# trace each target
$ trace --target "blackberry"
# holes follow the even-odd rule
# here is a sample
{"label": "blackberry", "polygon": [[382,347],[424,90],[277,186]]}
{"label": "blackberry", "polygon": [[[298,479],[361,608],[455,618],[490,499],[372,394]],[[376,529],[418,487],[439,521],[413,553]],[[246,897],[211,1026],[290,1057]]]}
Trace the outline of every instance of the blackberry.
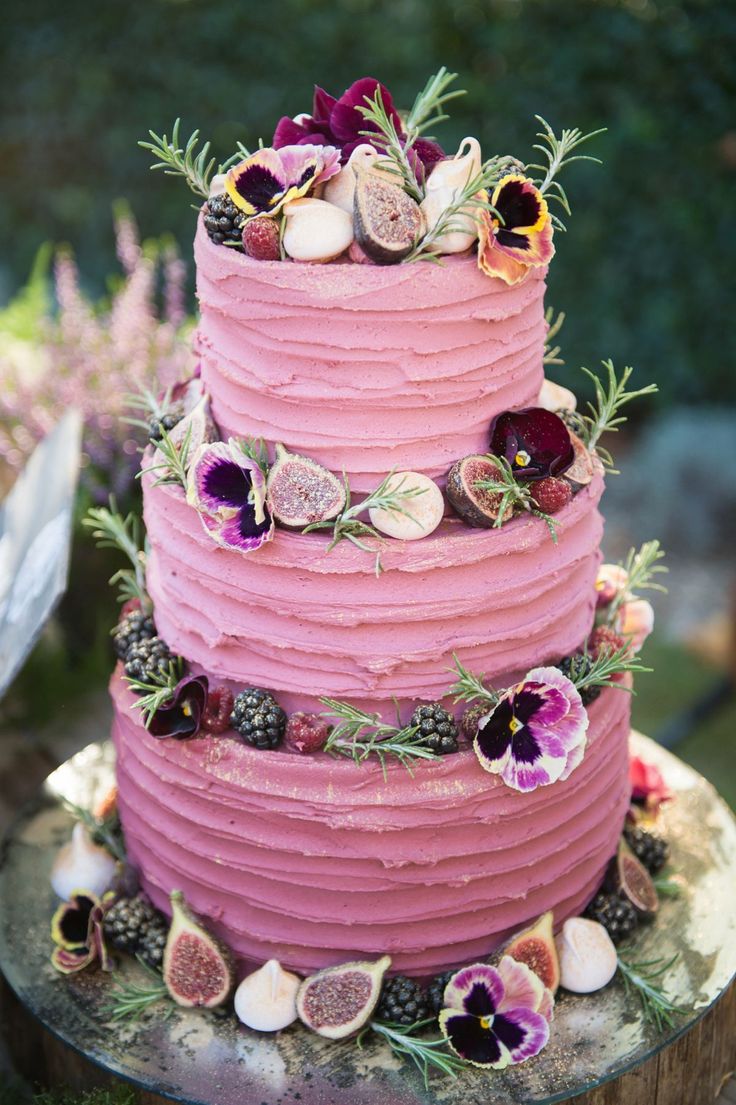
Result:
{"label": "blackberry", "polygon": [[275,748],[281,743],[286,729],[287,717],[284,711],[278,704],[271,692],[258,688],[247,688],[236,697],[229,723],[247,743],[260,750],[270,750]]}
{"label": "blackberry", "polygon": [[627,827],[624,831],[625,838],[630,847],[639,860],[651,874],[656,874],[665,864],[669,857],[669,847],[667,842],[656,834],[650,833],[638,827],[631,828]]}
{"label": "blackberry", "polygon": [[601,892],[594,898],[585,911],[586,916],[600,923],[608,932],[613,942],[617,944],[631,935],[637,926],[638,920],[636,911],[630,902],[618,894],[608,894]]}
{"label": "blackberry", "polygon": [[437,1017],[444,1006],[444,992],[447,985],[450,980],[457,971],[449,970],[435,977],[428,986],[426,993],[427,1004],[431,1014]]}
{"label": "blackberry", "polygon": [[576,411],[571,410],[567,408],[560,408],[554,412],[564,423],[569,430],[579,436],[583,427],[583,424],[579,415]]}
{"label": "blackberry", "polygon": [[399,975],[387,980],[383,987],[376,1014],[379,1019],[409,1026],[429,1017],[429,1010],[424,989],[418,982],[405,976]]}
{"label": "blackberry", "polygon": [[118,658],[125,661],[128,653],[132,646],[152,638],[156,635],[155,625],[152,618],[141,610],[133,610],[119,622],[113,634],[113,647]]}
{"label": "blackberry", "polygon": [[153,444],[158,444],[163,438],[164,432],[169,433],[181,421],[184,416],[184,409],[178,410],[174,409],[164,414],[160,417],[154,417],[150,420],[148,429],[149,441]]}
{"label": "blackberry", "polygon": [[410,725],[418,727],[419,735],[422,739],[422,744],[437,754],[442,755],[458,752],[458,731],[454,718],[438,703],[430,703],[416,708],[413,712]]}
{"label": "blackberry", "polygon": [[159,636],[153,636],[132,645],[126,654],[125,663],[125,673],[128,678],[137,680],[144,683],[149,683],[159,675],[164,676],[168,674],[172,656],[166,643]]}
{"label": "blackberry", "polygon": [[[592,658],[582,653],[576,653],[565,658],[556,665],[559,670],[573,682],[588,674],[593,664]],[[598,686],[588,686],[579,691],[583,705],[587,706],[599,697],[602,689]]]}
{"label": "blackberry", "polygon": [[161,966],[167,933],[167,924],[162,914],[158,912],[146,896],[141,893],[134,897],[119,899],[104,916],[103,925],[105,935],[116,949],[134,955],[138,954],[152,967]]}
{"label": "blackberry", "polygon": [[247,216],[240,212],[229,196],[223,194],[208,198],[204,215],[204,225],[211,240],[216,244],[220,245],[226,242],[237,243],[242,249],[242,230]]}

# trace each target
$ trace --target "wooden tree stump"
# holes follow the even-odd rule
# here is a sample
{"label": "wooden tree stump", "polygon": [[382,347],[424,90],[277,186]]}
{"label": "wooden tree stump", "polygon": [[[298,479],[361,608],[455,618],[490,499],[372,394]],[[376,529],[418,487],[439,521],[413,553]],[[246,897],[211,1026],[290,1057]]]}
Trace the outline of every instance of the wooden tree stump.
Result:
{"label": "wooden tree stump", "polygon": [[[736,985],[732,985],[711,1010],[687,1033],[648,1062],[615,1080],[573,1099],[577,1105],[712,1105],[724,1083],[736,1066]],[[2,985],[2,1028],[11,1055],[19,1072],[32,1083],[46,1087],[67,1087],[76,1091],[117,1084],[117,1080],[68,1047],[45,1030],[24,1008],[3,980]],[[171,1100],[142,1090],[136,1090],[133,1097],[137,1105],[164,1105]],[[244,1099],[242,1105],[276,1105],[276,1102],[249,1101]],[[384,1100],[380,1105],[392,1105]]]}

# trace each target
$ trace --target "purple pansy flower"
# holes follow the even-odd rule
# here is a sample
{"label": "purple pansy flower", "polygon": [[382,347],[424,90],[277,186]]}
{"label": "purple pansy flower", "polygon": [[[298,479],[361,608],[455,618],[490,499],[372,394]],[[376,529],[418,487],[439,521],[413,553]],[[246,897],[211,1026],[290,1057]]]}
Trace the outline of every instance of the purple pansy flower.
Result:
{"label": "purple pansy flower", "polygon": [[505,457],[516,476],[525,481],[540,480],[550,476],[560,476],[573,464],[575,453],[568,429],[557,415],[540,407],[513,411],[507,411],[498,415],[491,424],[490,435],[491,450],[494,455]]}
{"label": "purple pansy flower", "polygon": [[[402,121],[394,106],[390,92],[373,77],[364,77],[356,81],[337,99],[315,85],[312,115],[299,115],[294,119],[282,117],[277,124],[272,143],[275,149],[294,144],[334,145],[341,148],[341,160],[346,163],[354,149],[362,143],[369,142],[379,151],[383,148],[379,134],[374,125],[364,118],[358,107],[366,106],[366,99],[373,99],[378,89],[387,114],[396,128],[400,139],[406,137]],[[434,141],[418,137],[410,151],[410,160],[417,176],[421,177],[429,172],[435,163],[445,157],[443,149]],[[362,134],[366,131],[375,133],[376,138]]]}
{"label": "purple pansy flower", "polygon": [[465,967],[452,977],[445,990],[443,1009],[439,1016],[440,1028],[453,1051],[466,1061],[477,1066],[502,1069],[511,1064],[518,1064],[538,1054],[548,1042],[553,1003],[552,995],[526,966],[504,955],[498,967],[480,963]]}
{"label": "purple pansy flower", "polygon": [[198,512],[204,527],[217,543],[226,548],[246,554],[254,551],[273,537],[274,522],[265,505],[265,478],[258,464],[246,455],[234,438],[227,443],[220,442],[202,446],[195,455],[189,468],[187,500]]}
{"label": "purple pansy flower", "polygon": [[159,739],[171,737],[181,739],[196,736],[199,731],[208,696],[208,678],[203,676],[185,676],[176,686],[170,699],[152,715],[148,728],[151,735]]}
{"label": "purple pansy flower", "polygon": [[474,743],[474,749],[482,767],[491,773],[500,775],[507,785],[524,793],[568,777],[582,760],[587,739],[588,717],[579,693],[573,683],[555,667],[540,667],[530,671],[522,682],[508,689],[489,713],[480,720]]}
{"label": "purple pansy flower", "polygon": [[287,202],[304,196],[319,184],[323,183],[340,171],[340,153],[330,145],[300,144],[285,146],[280,149],[262,148],[231,168],[225,177],[225,190],[236,206],[247,215],[276,215]]}

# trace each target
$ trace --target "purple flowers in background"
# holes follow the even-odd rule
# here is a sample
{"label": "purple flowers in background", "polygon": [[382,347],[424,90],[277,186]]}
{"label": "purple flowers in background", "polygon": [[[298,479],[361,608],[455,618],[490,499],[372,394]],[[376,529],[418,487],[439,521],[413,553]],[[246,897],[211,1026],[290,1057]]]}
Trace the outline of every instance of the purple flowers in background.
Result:
{"label": "purple flowers in background", "polygon": [[193,458],[189,471],[188,501],[195,507],[207,532],[221,546],[246,554],[256,550],[273,536],[274,524],[265,504],[265,478],[258,464],[246,455],[235,440],[231,439],[227,444],[221,442],[203,446]]}
{"label": "purple flowers in background", "polygon": [[490,437],[491,451],[496,456],[505,457],[517,477],[524,481],[540,480],[550,476],[560,476],[572,465],[575,454],[568,430],[563,421],[553,412],[538,407],[514,411],[506,411],[497,416],[491,426]]}
{"label": "purple flowers in background", "polygon": [[[124,274],[104,310],[98,310],[82,292],[76,264],[68,252],[56,255],[54,289],[59,312],[53,315],[44,271],[39,266],[25,292],[23,330],[16,335],[0,332],[0,457],[13,468],[21,468],[37,443],[71,405],[80,408],[85,420],[82,481],[95,502],[106,502],[110,491],[124,501],[131,489],[139,461],[138,449],[146,435],[122,421],[129,412],[126,396],[147,389],[157,391],[192,373],[192,355],[181,325],[185,320],[185,268],[173,247],[163,247],[156,257],[141,249],[135,222],[127,213],[115,216],[117,250]],[[163,318],[157,314],[156,301],[161,282],[164,302]]]}
{"label": "purple flowers in background", "polygon": [[[381,149],[375,127],[364,118],[357,106],[366,106],[366,98],[374,99],[376,90],[380,90],[382,102],[400,137],[406,137],[402,122],[394,106],[390,92],[373,77],[365,77],[356,81],[337,99],[318,86],[315,86],[312,114],[299,116],[295,119],[283,116],[277,124],[272,143],[276,149],[293,144],[331,145],[341,148],[342,162],[346,162],[356,147],[363,143],[370,143]],[[446,155],[437,143],[420,137],[414,144],[410,153],[416,173],[429,171],[434,164]],[[363,134],[366,130],[376,134],[376,140]]]}
{"label": "purple flowers in background", "polygon": [[549,1026],[554,1004],[551,994],[525,964],[518,963],[509,956],[504,956],[497,968],[480,962],[462,969],[452,977],[445,990],[443,1009],[439,1016],[440,1027],[453,1051],[466,1061],[477,1066],[499,1069],[522,1062],[538,1054],[549,1040]]}
{"label": "purple flowers in background", "polygon": [[479,722],[474,749],[481,765],[488,772],[499,775],[507,785],[524,793],[568,777],[582,760],[587,739],[588,717],[579,693],[573,683],[555,667],[540,667],[530,671],[522,682],[508,689],[493,709]]}

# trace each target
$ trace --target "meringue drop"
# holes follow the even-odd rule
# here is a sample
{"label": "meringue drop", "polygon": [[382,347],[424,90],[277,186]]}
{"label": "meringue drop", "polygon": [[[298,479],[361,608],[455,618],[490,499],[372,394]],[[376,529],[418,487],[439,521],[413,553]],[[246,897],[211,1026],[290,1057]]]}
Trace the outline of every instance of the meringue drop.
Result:
{"label": "meringue drop", "polygon": [[259,969],[242,980],[234,995],[234,1008],[239,1020],[248,1027],[257,1031],[272,1032],[285,1028],[297,1019],[296,997],[301,981],[299,977],[283,969],[277,959],[271,959]]}
{"label": "meringue drop", "polygon": [[556,938],[561,974],[560,983],[563,988],[574,993],[592,993],[606,986],[615,975],[617,967],[617,952],[609,934],[599,922],[581,917],[573,917],[566,921],[561,932]]}
{"label": "meringue drop", "polygon": [[[405,540],[414,540],[422,538],[433,532],[440,523],[444,514],[444,498],[438,485],[424,474],[410,471],[396,473],[391,476],[387,486],[388,491],[398,492],[396,503],[399,509],[374,508],[369,511],[370,523],[380,532],[394,538]],[[416,495],[406,493],[418,490]]]}
{"label": "meringue drop", "polygon": [[[480,172],[481,162],[480,147],[476,138],[466,137],[462,142],[455,157],[438,163],[427,180],[426,195],[420,206],[430,234],[444,214],[456,201],[468,182]],[[451,220],[453,229],[442,234],[431,243],[440,253],[447,254],[462,252],[470,248],[478,235],[478,224],[472,207],[467,207],[455,214]],[[467,146],[468,152],[462,153]]]}
{"label": "meringue drop", "polygon": [[545,378],[538,396],[537,405],[554,413],[561,410],[575,411],[577,406],[577,398],[571,390]]}
{"label": "meringue drop", "polygon": [[99,899],[108,888],[116,871],[116,861],[105,849],[94,844],[86,828],[80,821],[74,825],[71,840],[60,849],[54,862],[50,879],[53,890],[62,901],[69,901],[77,890],[85,890]]}
{"label": "meringue drop", "polygon": [[339,172],[325,183],[323,193],[323,199],[340,208],[352,216],[353,212],[356,181],[356,169],[371,169],[378,160],[379,154],[369,143],[363,143],[354,149],[347,163]]}
{"label": "meringue drop", "polygon": [[283,234],[283,247],[288,256],[297,261],[310,262],[324,262],[335,259],[348,248],[353,240],[353,222],[351,214],[339,207],[324,200],[312,198],[301,198],[292,201],[284,206],[285,226]]}

